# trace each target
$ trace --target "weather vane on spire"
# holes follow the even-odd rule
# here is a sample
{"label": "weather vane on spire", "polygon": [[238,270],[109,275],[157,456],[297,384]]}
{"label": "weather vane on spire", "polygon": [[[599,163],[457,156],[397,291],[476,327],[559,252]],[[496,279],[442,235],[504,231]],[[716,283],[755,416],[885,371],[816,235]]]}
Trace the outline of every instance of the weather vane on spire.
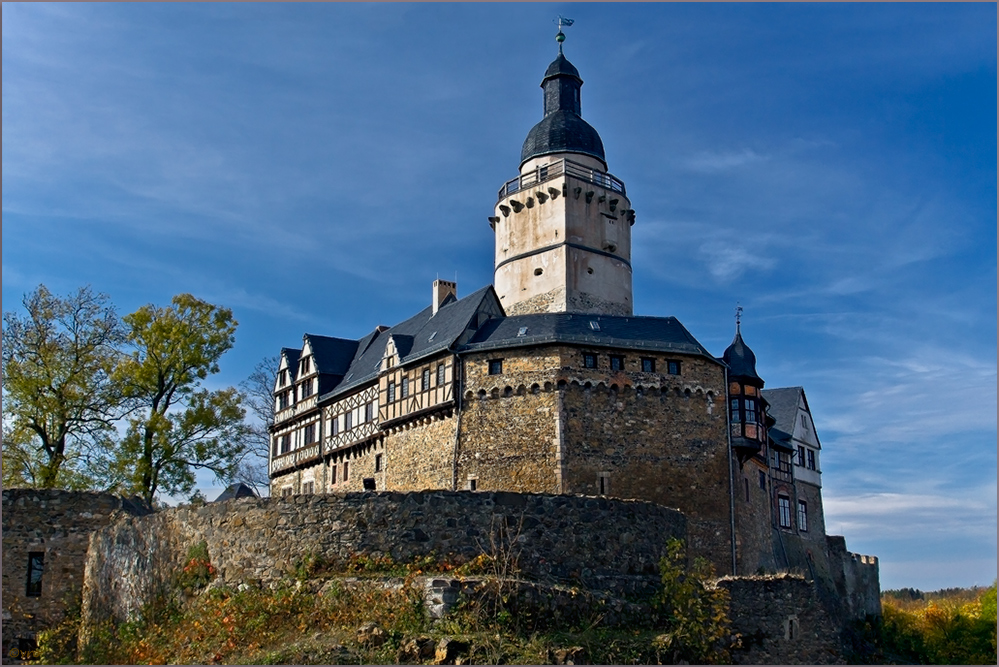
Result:
{"label": "weather vane on spire", "polygon": [[557,19],[553,20],[558,26],[558,32],[556,36],[556,40],[559,45],[559,54],[562,55],[562,44],[565,40],[565,35],[562,31],[562,26],[568,27],[572,26],[575,20],[559,15]]}
{"label": "weather vane on spire", "polygon": [[735,316],[737,328],[737,332],[740,330],[741,322],[741,317],[743,310],[738,301],[735,313],[736,312]]}

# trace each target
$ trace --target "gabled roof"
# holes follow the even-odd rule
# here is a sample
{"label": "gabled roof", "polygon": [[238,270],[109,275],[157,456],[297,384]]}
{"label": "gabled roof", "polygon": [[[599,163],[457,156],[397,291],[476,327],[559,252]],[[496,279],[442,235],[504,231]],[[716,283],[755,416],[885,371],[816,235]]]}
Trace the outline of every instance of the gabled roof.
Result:
{"label": "gabled roof", "polygon": [[298,369],[298,364],[300,357],[301,349],[291,348],[282,348],[281,355],[287,359],[287,364],[290,377],[293,379],[297,377]]}
{"label": "gabled roof", "polygon": [[788,435],[788,442],[794,430],[800,398],[803,391],[802,386],[784,388],[764,389],[760,392],[769,405],[769,413],[776,421],[774,427]]}
{"label": "gabled roof", "polygon": [[546,313],[513,316],[488,320],[461,350],[483,350],[518,347],[556,342],[666,352],[674,352],[701,355],[718,362],[674,317],[613,316],[578,313]]}
{"label": "gabled roof", "polygon": [[356,353],[359,341],[311,334],[305,334],[304,338],[308,340],[318,372],[322,374],[344,375]]}
{"label": "gabled roof", "polygon": [[236,498],[242,498],[246,497],[257,498],[258,496],[255,491],[244,483],[234,483],[225,489],[213,502],[219,502]]}
{"label": "gabled roof", "polygon": [[358,386],[369,382],[377,377],[389,338],[395,338],[399,363],[406,364],[447,349],[456,343],[468,329],[477,323],[472,320],[481,311],[502,316],[502,309],[491,284],[461,299],[446,299],[435,315],[431,305],[414,316],[390,328],[377,330],[358,341],[357,352],[346,370],[343,381],[320,399],[343,393]]}

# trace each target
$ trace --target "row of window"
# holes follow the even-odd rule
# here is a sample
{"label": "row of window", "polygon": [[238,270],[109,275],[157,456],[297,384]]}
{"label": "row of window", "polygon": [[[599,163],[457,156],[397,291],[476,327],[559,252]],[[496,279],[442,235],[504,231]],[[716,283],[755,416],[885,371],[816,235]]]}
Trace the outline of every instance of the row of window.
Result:
{"label": "row of window", "polygon": [[[791,501],[789,497],[784,495],[778,495],[778,517],[780,528],[791,528]],[[797,507],[798,530],[801,532],[807,532],[808,528],[807,505],[806,501],[798,499]]]}
{"label": "row of window", "polygon": [[797,446],[797,465],[804,467],[809,470],[816,470],[816,454],[814,450],[801,446]]}
{"label": "row of window", "polygon": [[[410,379],[408,376],[403,376],[398,384],[393,380],[388,382],[387,389],[387,402],[393,402],[399,398],[403,399],[408,397],[411,392]],[[420,391],[428,391],[431,387],[431,379],[433,375],[429,366],[422,369],[420,376]],[[439,363],[436,368],[436,386],[440,387],[445,384],[446,372],[446,368],[444,363]]]}
{"label": "row of window", "polygon": [[[625,370],[626,357],[620,355],[608,355],[608,365],[610,370],[616,372]],[[599,355],[592,353],[583,353],[583,368],[598,369]],[[503,359],[498,359],[488,360],[488,375],[500,375],[503,371]],[[656,359],[644,357],[640,361],[642,372],[651,373],[656,372]],[[681,375],[681,362],[677,360],[666,360],[666,372],[670,375]]]}
{"label": "row of window", "polygon": [[758,424],[763,424],[762,412],[759,408],[758,398],[730,398],[730,416],[733,423],[740,422]]}
{"label": "row of window", "polygon": [[[361,416],[362,420],[360,423],[372,422],[375,418],[375,403],[372,401],[364,404]],[[354,428],[354,411],[343,412],[343,431],[346,432]],[[340,414],[332,418],[331,425],[331,435],[335,436],[340,433]]]}

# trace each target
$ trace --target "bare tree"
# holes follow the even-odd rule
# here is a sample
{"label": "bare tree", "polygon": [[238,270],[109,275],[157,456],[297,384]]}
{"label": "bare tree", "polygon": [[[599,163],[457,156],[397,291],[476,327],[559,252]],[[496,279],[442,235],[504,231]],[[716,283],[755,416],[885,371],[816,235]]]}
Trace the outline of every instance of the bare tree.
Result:
{"label": "bare tree", "polygon": [[279,360],[276,356],[262,358],[256,365],[253,371],[240,385],[244,398],[244,405],[250,418],[247,453],[237,469],[236,479],[252,487],[262,496],[269,488],[268,461],[270,445],[270,427],[274,424],[275,406],[273,394]]}

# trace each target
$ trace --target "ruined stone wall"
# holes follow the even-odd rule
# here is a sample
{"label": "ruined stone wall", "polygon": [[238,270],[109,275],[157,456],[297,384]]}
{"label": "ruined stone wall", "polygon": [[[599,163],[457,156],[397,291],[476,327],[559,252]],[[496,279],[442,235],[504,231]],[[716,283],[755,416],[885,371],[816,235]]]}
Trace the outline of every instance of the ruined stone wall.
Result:
{"label": "ruined stone wall", "polygon": [[799,575],[780,575],[776,576],[723,578],[717,584],[730,593],[730,615],[733,633],[741,634],[741,646],[732,652],[734,664],[845,664],[841,639],[842,624],[820,602],[814,586]]}
{"label": "ruined stone wall", "polygon": [[881,614],[879,571],[879,562],[877,557],[847,552],[845,539],[841,536],[827,536],[829,563],[836,589],[836,598],[844,607],[845,613],[851,618],[862,618],[867,615],[876,616]]}
{"label": "ruined stone wall", "polygon": [[[18,640],[32,640],[38,631],[58,624],[65,616],[67,609],[79,605],[89,538],[93,531],[108,524],[115,512],[147,513],[151,510],[136,500],[130,501],[109,494],[55,490],[5,489],[2,495],[2,516],[3,567],[2,571],[3,629],[2,642],[3,658],[7,658],[11,647],[18,647]],[[40,596],[27,596],[28,561],[30,553],[42,553],[44,560]]]}
{"label": "ruined stone wall", "polygon": [[296,496],[289,498],[244,499],[166,510],[147,517],[126,519],[100,530],[91,537],[83,596],[83,612],[86,625],[108,618],[132,619],[183,566],[188,548],[204,540],[221,579],[229,584],[274,585],[290,576],[297,562],[308,553],[334,560],[346,559],[355,554],[388,555],[400,562],[431,553],[468,558],[494,551],[515,556],[524,575],[541,581],[572,582],[597,589],[634,576],[655,577],[668,537],[685,538],[685,520],[681,513],[651,503],[576,496],[432,491],[408,493],[383,492]]}

